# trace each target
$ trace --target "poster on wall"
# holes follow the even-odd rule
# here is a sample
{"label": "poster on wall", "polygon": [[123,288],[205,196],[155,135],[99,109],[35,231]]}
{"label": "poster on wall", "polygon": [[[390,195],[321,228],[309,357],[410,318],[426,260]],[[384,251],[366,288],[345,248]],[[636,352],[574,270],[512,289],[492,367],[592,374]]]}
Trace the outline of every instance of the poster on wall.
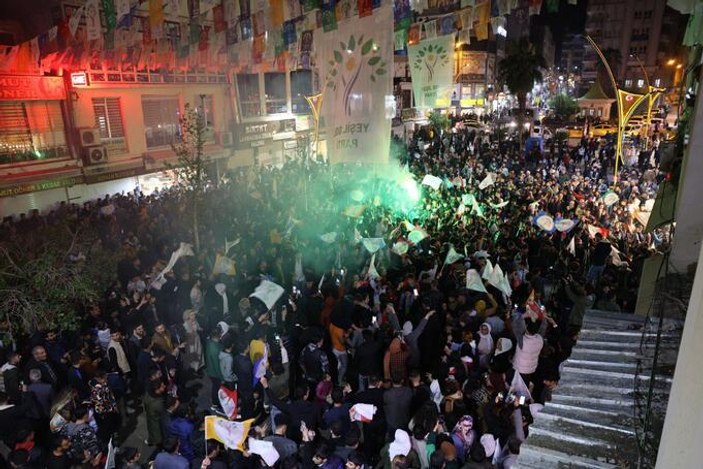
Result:
{"label": "poster on wall", "polygon": [[340,22],[336,30],[315,35],[315,48],[318,52],[319,77],[324,77],[321,86],[324,93],[322,115],[326,128],[328,155],[332,163],[349,162],[388,163],[390,144],[391,115],[380,110],[386,110],[388,96],[392,97],[393,35],[393,11],[390,5],[385,5],[369,16],[353,21]]}
{"label": "poster on wall", "polygon": [[423,41],[416,45],[412,45],[408,47],[409,62],[416,107],[427,107],[431,108],[451,106],[450,99],[452,94],[454,34],[451,34]]}

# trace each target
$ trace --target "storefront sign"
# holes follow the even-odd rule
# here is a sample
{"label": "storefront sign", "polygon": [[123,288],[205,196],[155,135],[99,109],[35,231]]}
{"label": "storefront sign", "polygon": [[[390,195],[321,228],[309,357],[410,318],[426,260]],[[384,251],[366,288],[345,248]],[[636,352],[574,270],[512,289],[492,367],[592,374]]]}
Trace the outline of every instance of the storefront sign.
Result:
{"label": "storefront sign", "polygon": [[461,107],[483,106],[485,102],[483,98],[479,98],[477,99],[461,99],[460,102]]}
{"label": "storefront sign", "polygon": [[30,183],[17,186],[5,187],[0,188],[0,197],[9,197],[34,192],[42,191],[75,185],[82,182],[82,177],[78,176],[68,178]]}
{"label": "storefront sign", "polygon": [[131,177],[135,177],[140,175],[144,173],[144,168],[140,167],[136,167],[123,170],[113,171],[102,173],[95,174],[85,175],[85,184],[91,184],[126,178]]}
{"label": "storefront sign", "polygon": [[252,143],[270,139],[273,139],[274,135],[280,130],[280,121],[272,121],[270,122],[262,122],[238,124],[236,127],[236,136],[235,147],[240,149],[245,148],[252,148]]}
{"label": "storefront sign", "polygon": [[0,100],[61,100],[65,99],[65,90],[63,78],[59,77],[16,76],[11,76],[5,75],[0,77]]}

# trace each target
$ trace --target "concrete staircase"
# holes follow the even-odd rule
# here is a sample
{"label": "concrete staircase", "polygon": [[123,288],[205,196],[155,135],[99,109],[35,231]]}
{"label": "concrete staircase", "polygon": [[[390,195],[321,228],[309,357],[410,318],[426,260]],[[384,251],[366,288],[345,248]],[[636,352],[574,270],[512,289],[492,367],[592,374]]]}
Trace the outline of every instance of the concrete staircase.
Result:
{"label": "concrete staircase", "polygon": [[[518,464],[519,468],[581,468],[585,469],[634,468],[637,462],[638,450],[635,428],[635,381],[639,362],[641,369],[638,380],[640,392],[648,390],[652,362],[650,357],[640,355],[640,343],[644,326],[644,318],[626,314],[597,311],[588,311],[583,328],[570,358],[562,364],[561,379],[552,399],[536,417],[530,428],[528,437],[521,448]],[[675,351],[678,345],[675,335],[663,332],[663,347],[674,352],[667,355],[666,363],[659,363],[657,367],[663,371],[655,379],[654,392],[667,399],[674,367],[669,375],[668,364],[675,365]],[[647,329],[649,334],[657,335],[651,330],[657,330],[650,325]]]}

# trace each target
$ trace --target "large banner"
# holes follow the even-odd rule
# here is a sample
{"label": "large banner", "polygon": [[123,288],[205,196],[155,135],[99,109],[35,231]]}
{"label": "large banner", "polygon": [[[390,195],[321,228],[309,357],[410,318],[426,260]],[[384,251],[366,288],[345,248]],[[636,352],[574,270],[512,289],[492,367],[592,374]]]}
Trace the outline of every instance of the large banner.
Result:
{"label": "large banner", "polygon": [[326,133],[328,156],[332,163],[357,162],[372,163],[385,163],[389,161],[391,127],[393,95],[392,91],[393,57],[393,12],[390,5],[384,5],[374,11],[371,16],[340,22],[336,30],[325,33],[315,34],[317,61],[323,94],[322,119]]}
{"label": "large banner", "polygon": [[416,45],[408,46],[409,61],[415,102],[415,107],[422,108],[449,107],[451,103],[453,68],[454,33],[423,41]]}

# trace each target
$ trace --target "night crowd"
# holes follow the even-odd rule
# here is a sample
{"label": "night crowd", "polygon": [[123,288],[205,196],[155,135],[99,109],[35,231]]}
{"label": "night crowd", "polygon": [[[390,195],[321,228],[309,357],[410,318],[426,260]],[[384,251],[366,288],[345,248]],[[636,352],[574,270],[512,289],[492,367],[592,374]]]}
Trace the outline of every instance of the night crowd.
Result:
{"label": "night crowd", "polygon": [[[616,183],[612,182],[614,150],[610,144],[584,139],[575,149],[556,143],[523,156],[511,142],[493,142],[488,134],[461,129],[440,134],[420,131],[402,150],[401,164],[420,182],[428,173],[444,181],[437,190],[424,186],[419,204],[403,212],[382,202],[393,188],[373,173],[360,180],[359,167],[295,161],[278,168],[251,168],[232,172],[207,191],[199,216],[200,250],[181,258],[165,276],[164,267],[181,242],[194,243],[188,201],[178,190],[113,196],[83,205],[62,204],[47,215],[2,223],[3,239],[68,221],[96,226],[104,246],[120,253],[113,284],[100,301],[84,307],[82,326],[78,331],[40,330],[31,336],[5,340],[0,398],[0,467],[21,468],[105,467],[109,442],[116,446],[116,468],[284,468],[513,468],[534,418],[559,384],[559,365],[570,356],[588,308],[632,312],[643,262],[667,240],[666,233],[647,234],[632,212],[656,194],[658,176],[648,157],[623,168]],[[204,415],[224,415],[217,393],[221,386],[238,391],[237,420],[254,419],[250,437],[273,443],[275,463],[249,451],[247,442],[236,450],[204,437]],[[126,445],[125,423],[144,411],[148,452]],[[251,293],[265,279],[286,289],[271,309]],[[578,223],[567,231],[546,231],[532,221],[541,212]],[[375,414],[359,416],[362,403],[375,406]],[[499,267],[505,275],[493,283],[490,273]],[[611,190],[619,199],[608,205],[604,197]],[[495,182],[479,190],[489,171]],[[218,262],[225,255],[233,261],[223,270]],[[384,245],[364,242],[381,237]]]}

